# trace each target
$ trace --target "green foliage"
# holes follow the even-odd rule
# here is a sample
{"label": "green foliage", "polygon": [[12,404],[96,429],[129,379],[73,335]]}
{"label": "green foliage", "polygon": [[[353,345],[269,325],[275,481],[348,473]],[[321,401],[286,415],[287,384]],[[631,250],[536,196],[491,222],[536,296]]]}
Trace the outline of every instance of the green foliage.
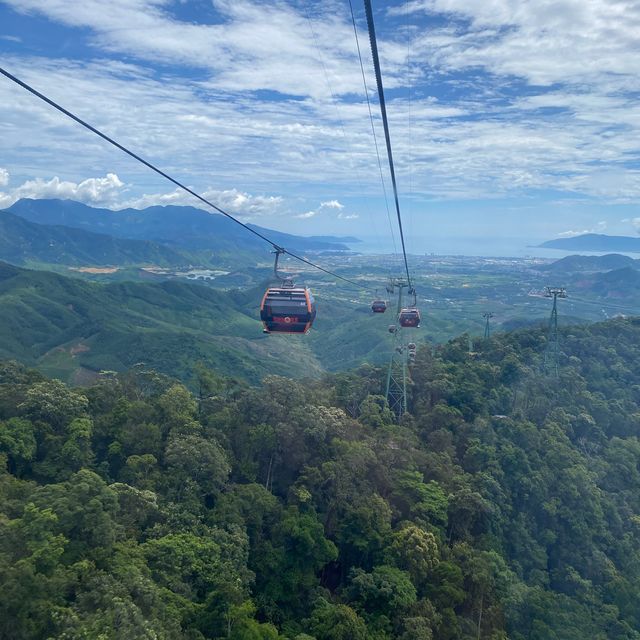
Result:
{"label": "green foliage", "polygon": [[367,640],[367,628],[364,622],[352,608],[342,604],[335,605],[321,598],[314,608],[309,627],[317,640]]}
{"label": "green foliage", "polygon": [[148,369],[170,374],[187,382],[194,382],[193,367],[200,362],[224,374],[258,383],[262,377],[272,372],[303,376],[320,375],[321,365],[305,345],[289,343],[284,336],[263,336],[256,306],[262,292],[256,289],[249,304],[233,293],[221,292],[204,285],[170,280],[159,282],[124,282],[98,284],[43,271],[28,271],[0,262],[0,359],[15,358],[52,376],[76,384],[94,382],[98,377],[126,371],[141,363]]}
{"label": "green foliage", "polygon": [[69,389],[61,382],[57,380],[50,380],[37,383],[30,387],[26,394],[25,400],[20,407],[26,416],[34,420],[39,420],[52,427],[56,430],[60,430],[72,420],[85,414],[88,406],[88,401],[86,397],[75,391]]}
{"label": "green foliage", "polygon": [[408,572],[414,585],[422,585],[429,574],[439,562],[439,552],[436,538],[432,533],[425,531],[414,524],[408,523],[393,534],[391,541],[386,551],[387,556],[400,568]]}
{"label": "green foliage", "polygon": [[192,262],[188,256],[166,246],[145,240],[137,240],[118,238],[85,230],[57,225],[47,225],[31,222],[3,210],[0,216],[0,257],[14,264],[39,263],[86,266],[107,265],[136,265],[153,264],[163,266],[187,266]]}
{"label": "green foliage", "polygon": [[400,425],[390,421],[378,396],[374,372],[366,369],[336,378],[346,389],[335,388],[333,379],[305,383],[269,376],[260,388],[243,387],[200,367],[197,398],[176,381],[154,372],[136,370],[75,391],[10,363],[0,367],[0,640],[115,638],[283,640],[492,640],[557,639],[640,640],[640,414],[640,322],[617,320],[602,325],[572,329],[563,337],[564,363],[559,381],[536,375],[544,342],[539,330],[522,331],[482,343],[472,358],[462,340],[420,355],[412,373],[411,413]]}
{"label": "green foliage", "polygon": [[26,464],[34,459],[36,452],[37,444],[33,426],[31,422],[23,418],[14,417],[4,422],[0,422],[0,451],[6,452],[10,468],[15,475],[19,475],[20,471]]}
{"label": "green foliage", "polygon": [[361,609],[371,615],[383,615],[390,618],[409,609],[416,601],[417,597],[415,588],[411,581],[409,574],[394,567],[383,565],[374,568],[372,572],[368,573],[360,569],[353,570],[350,580],[348,591],[351,600]]}

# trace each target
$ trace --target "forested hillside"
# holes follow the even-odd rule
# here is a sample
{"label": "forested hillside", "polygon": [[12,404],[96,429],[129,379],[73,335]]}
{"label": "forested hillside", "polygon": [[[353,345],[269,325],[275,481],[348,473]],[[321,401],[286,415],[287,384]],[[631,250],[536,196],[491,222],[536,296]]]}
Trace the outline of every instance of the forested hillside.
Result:
{"label": "forested hillside", "polygon": [[[263,241],[249,234],[234,222],[221,215],[190,206],[154,206],[143,209],[125,209],[116,211],[91,207],[77,201],[50,199],[21,199],[11,206],[8,211],[29,221],[41,224],[58,225],[104,233],[121,238],[152,240],[185,249],[213,251],[220,255],[229,256],[264,249]],[[348,249],[344,242],[358,242],[357,238],[344,238],[328,236],[314,237],[302,237],[279,232],[254,225],[249,225],[254,229],[269,236],[273,241],[295,250],[343,250]]]}
{"label": "forested hillside", "polygon": [[200,368],[196,396],[174,380],[149,371],[125,374],[74,390],[13,363],[0,368],[0,592],[0,639],[9,640],[102,638],[352,640],[505,640],[640,639],[640,323],[630,319],[564,330],[560,380],[539,374],[545,334],[534,329],[502,335],[476,345],[477,355],[469,356],[466,335],[435,350],[421,349],[412,372],[410,414],[397,426],[383,406],[380,371],[369,368],[305,383],[270,376],[260,388],[251,388]]}
{"label": "forested hillside", "polygon": [[0,260],[19,265],[34,263],[81,266],[128,265],[137,265],[150,264],[162,266],[186,266],[199,259],[205,264],[203,254],[191,255],[179,252],[167,246],[144,240],[134,240],[118,238],[100,233],[95,233],[82,229],[53,225],[36,224],[6,211],[0,211]]}
{"label": "forested hillside", "polygon": [[233,374],[256,383],[266,374],[288,370],[291,375],[320,373],[320,367],[305,343],[288,343],[284,340],[268,340],[263,336],[255,305],[255,296],[250,310],[244,307],[246,294],[239,292],[224,293],[202,285],[176,281],[153,283],[131,282],[99,284],[62,276],[49,272],[25,270],[0,262],[0,358],[13,358],[28,365],[37,366],[47,374],[76,383],[93,379],[103,370],[121,371],[139,363],[186,380],[191,380],[194,364],[202,361],[224,373]]}
{"label": "forested hillside", "polygon": [[65,381],[81,383],[95,378],[101,370],[123,371],[139,363],[191,383],[194,365],[201,361],[221,373],[237,376],[256,384],[269,373],[297,376],[317,376],[325,369],[350,368],[366,360],[379,363],[387,359],[387,322],[371,315],[368,305],[335,299],[335,294],[317,294],[320,312],[312,334],[301,339],[274,335],[264,336],[257,306],[264,288],[224,292],[199,284],[182,281],[94,283],[49,272],[26,270],[0,262],[0,359],[15,359]]}

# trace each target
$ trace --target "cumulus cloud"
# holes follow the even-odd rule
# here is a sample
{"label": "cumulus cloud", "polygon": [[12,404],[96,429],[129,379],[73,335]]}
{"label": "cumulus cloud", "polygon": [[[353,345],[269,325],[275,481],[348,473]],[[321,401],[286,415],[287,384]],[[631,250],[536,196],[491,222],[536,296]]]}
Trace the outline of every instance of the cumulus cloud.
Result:
{"label": "cumulus cloud", "polygon": [[[178,20],[171,14],[164,0],[113,0],[105,12],[103,0],[84,0],[80,5],[63,0],[5,0],[16,12],[37,13],[68,26],[89,28],[92,32],[92,44],[107,52],[123,54],[156,63],[180,64],[207,69],[211,74],[209,85],[223,90],[236,91],[268,89],[291,95],[309,95],[327,99],[330,93],[326,83],[320,81],[309,69],[322,72],[323,65],[331,75],[331,91],[335,94],[351,93],[360,86],[355,45],[347,16],[330,11],[313,12],[298,11],[284,3],[262,3],[249,0],[215,0],[213,4],[217,20],[202,24]],[[391,58],[405,56],[402,47],[390,47]]]}
{"label": "cumulus cloud", "polygon": [[295,218],[302,219],[308,219],[316,216],[326,211],[338,211],[336,218],[341,219],[354,219],[360,217],[356,214],[346,215],[343,211],[346,205],[344,205],[336,199],[324,201],[323,200],[317,208],[294,216]]}
{"label": "cumulus cloud", "polygon": [[438,66],[450,69],[483,67],[501,76],[519,76],[536,85],[550,85],[556,82],[578,84],[587,80],[602,80],[603,74],[627,75],[626,81],[638,85],[633,51],[637,52],[639,47],[634,26],[640,18],[640,4],[626,2],[617,9],[610,0],[591,0],[587,3],[573,0],[557,0],[549,12],[547,3],[540,1],[494,0],[490,2],[469,2],[465,0],[420,0],[409,3],[409,11],[448,16],[447,25],[430,31],[420,38],[421,50],[430,50]]}
{"label": "cumulus cloud", "polygon": [[[106,177],[86,179],[78,183],[62,180],[57,176],[47,180],[40,178],[26,181],[14,189],[0,193],[0,206],[7,207],[22,198],[40,199],[44,198],[67,199],[82,202],[89,205],[100,206],[116,210],[127,208],[141,209],[156,205],[175,205],[196,206],[213,212],[184,190],[177,188],[170,192],[147,194],[133,198],[125,198],[127,186],[115,173],[108,173]],[[282,213],[284,202],[282,196],[254,195],[234,189],[224,190],[207,189],[200,192],[203,196],[227,212],[243,218],[254,218],[262,216],[276,216]],[[8,184],[9,175],[6,169],[0,168],[0,187]]]}
{"label": "cumulus cloud", "polygon": [[321,202],[320,207],[320,209],[335,209],[340,210],[344,209],[344,205],[337,200],[334,199],[329,201]]}
{"label": "cumulus cloud", "polygon": [[[379,219],[384,220],[378,170],[348,11],[341,3],[280,2],[268,3],[249,0],[215,0],[201,22],[179,20],[167,0],[113,0],[107,13],[101,0],[5,0],[4,5],[78,29],[96,58],[75,60],[6,56],[7,67],[200,191],[215,183],[220,190],[207,192],[244,217],[291,215],[303,219],[349,219],[357,216],[329,197],[363,197],[376,194]],[[640,175],[637,164],[640,117],[635,100],[640,84],[636,68],[640,46],[634,30],[640,19],[640,4],[631,2],[557,0],[551,12],[544,0],[412,0],[396,3],[398,16],[414,11],[414,29],[398,29],[399,20],[377,23],[386,86],[394,89],[387,98],[400,196],[409,187],[415,202],[435,211],[439,201],[553,197],[560,195],[601,203],[637,202],[640,197]],[[161,192],[157,179],[51,111],[0,82],[0,114],[6,163],[14,176],[51,175],[51,167],[64,162],[65,175],[80,181],[90,166],[95,176],[107,169],[127,177],[127,195],[116,198],[117,205],[194,204],[185,194]],[[258,194],[283,193],[304,203],[295,214],[276,196]],[[383,138],[379,117],[374,111],[379,143]],[[38,144],[23,144],[31,136]]]}
{"label": "cumulus cloud", "polygon": [[[569,230],[556,234],[560,238],[568,238],[577,236],[581,235],[597,233],[600,234],[606,230],[607,226],[607,221],[601,221],[592,227],[592,228],[580,230]],[[640,218],[636,219],[640,222]]]}
{"label": "cumulus cloud", "polygon": [[[57,176],[47,180],[39,178],[27,181],[6,193],[0,193],[0,206],[7,207],[22,198],[40,199],[45,198],[66,199],[75,200],[87,204],[105,206],[114,203],[123,190],[124,184],[115,173],[109,173],[103,178],[88,178],[78,183],[61,180]],[[0,180],[3,175],[0,171]]]}
{"label": "cumulus cloud", "polygon": [[[207,189],[199,193],[204,197],[220,208],[233,215],[245,218],[255,218],[263,216],[276,216],[282,213],[284,202],[282,196],[254,195],[234,189],[223,190]],[[142,196],[119,203],[115,208],[119,209],[128,207],[140,209],[156,205],[179,205],[196,206],[211,211],[208,207],[183,190],[178,188],[168,193],[146,194]]]}

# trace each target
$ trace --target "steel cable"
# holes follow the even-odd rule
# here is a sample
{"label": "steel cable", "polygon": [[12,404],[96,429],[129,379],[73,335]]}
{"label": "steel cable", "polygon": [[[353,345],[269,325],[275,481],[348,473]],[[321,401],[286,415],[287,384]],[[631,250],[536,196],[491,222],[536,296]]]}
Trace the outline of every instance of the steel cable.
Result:
{"label": "steel cable", "polygon": [[295,259],[316,269],[363,290],[370,291],[370,289],[354,281],[339,275],[327,269],[280,246],[261,233],[252,228],[168,174],[115,140],[60,105],[17,77],[0,67],[0,73],[32,94],[125,153],[213,209],[271,245],[275,250],[288,255]]}

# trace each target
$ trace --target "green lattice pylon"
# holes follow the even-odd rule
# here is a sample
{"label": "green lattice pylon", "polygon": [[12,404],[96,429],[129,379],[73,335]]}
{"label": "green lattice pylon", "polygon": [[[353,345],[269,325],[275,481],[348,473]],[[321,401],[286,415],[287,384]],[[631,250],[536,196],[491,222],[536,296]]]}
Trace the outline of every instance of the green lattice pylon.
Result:
{"label": "green lattice pylon", "polygon": [[484,332],[484,338],[485,340],[490,338],[490,320],[495,315],[491,312],[487,312],[483,314],[483,316],[486,320]]}
{"label": "green lattice pylon", "polygon": [[557,298],[567,298],[566,289],[557,287],[547,287],[545,296],[553,299],[552,309],[549,322],[548,333],[548,338],[544,356],[544,369],[546,373],[559,377],[559,360],[560,350],[559,346],[558,325]]}
{"label": "green lattice pylon", "polygon": [[393,288],[398,287],[398,302],[395,323],[390,328],[393,334],[392,347],[387,376],[386,391],[387,404],[398,421],[407,410],[407,347],[403,344],[402,331],[398,321],[402,305],[402,291],[408,286],[407,282],[399,280],[393,280]]}

